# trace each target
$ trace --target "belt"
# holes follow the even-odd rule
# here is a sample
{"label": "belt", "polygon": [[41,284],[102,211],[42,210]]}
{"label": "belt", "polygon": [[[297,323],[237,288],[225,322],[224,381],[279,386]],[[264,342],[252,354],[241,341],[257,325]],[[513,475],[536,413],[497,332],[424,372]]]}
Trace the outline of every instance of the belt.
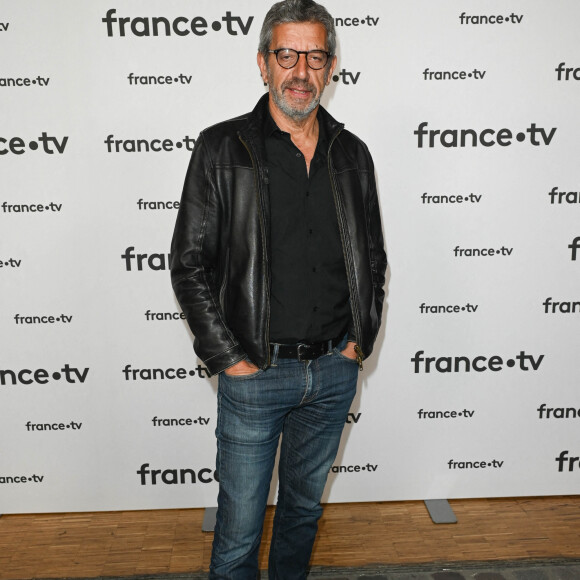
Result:
{"label": "belt", "polygon": [[270,343],[270,352],[273,356],[275,347],[278,346],[277,358],[290,359],[297,359],[298,361],[313,360],[328,353],[341,342],[342,336],[336,338],[312,344],[305,343],[289,344],[284,344]]}

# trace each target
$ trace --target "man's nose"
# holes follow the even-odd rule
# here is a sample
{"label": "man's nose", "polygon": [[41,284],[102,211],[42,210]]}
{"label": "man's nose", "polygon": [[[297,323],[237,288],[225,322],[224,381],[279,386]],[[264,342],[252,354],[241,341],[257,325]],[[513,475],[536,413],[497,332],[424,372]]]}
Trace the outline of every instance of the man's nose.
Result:
{"label": "man's nose", "polygon": [[308,78],[309,74],[309,67],[307,63],[307,54],[299,54],[298,62],[295,66],[295,75],[301,78]]}

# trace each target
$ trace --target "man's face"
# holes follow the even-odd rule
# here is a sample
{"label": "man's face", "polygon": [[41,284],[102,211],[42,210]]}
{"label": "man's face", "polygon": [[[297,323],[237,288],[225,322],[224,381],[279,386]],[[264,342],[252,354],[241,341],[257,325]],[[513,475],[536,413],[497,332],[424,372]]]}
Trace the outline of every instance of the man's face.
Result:
{"label": "man's face", "polygon": [[[329,84],[331,76],[336,64],[336,56],[322,69],[314,70],[309,67],[306,61],[305,55],[301,55],[296,65],[290,69],[286,69],[278,65],[275,54],[271,53],[265,57],[258,53],[258,62],[264,82],[268,82],[271,99],[271,105],[277,109],[285,116],[295,121],[305,119],[315,110],[318,105],[325,86]],[[326,43],[326,31],[321,23],[284,23],[274,27],[272,41],[270,49],[291,48],[298,51],[327,50]]]}

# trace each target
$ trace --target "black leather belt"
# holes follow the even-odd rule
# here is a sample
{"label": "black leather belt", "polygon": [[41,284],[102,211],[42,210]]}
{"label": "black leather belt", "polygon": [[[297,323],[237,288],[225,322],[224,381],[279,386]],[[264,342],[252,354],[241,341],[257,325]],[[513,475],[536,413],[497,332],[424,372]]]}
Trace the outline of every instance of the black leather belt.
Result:
{"label": "black leather belt", "polygon": [[[312,360],[329,353],[333,348],[339,344],[343,336],[333,339],[311,344],[304,343],[290,344],[278,344],[278,358],[291,359],[295,359],[299,361]],[[276,343],[270,343],[270,352],[272,356],[274,353]]]}

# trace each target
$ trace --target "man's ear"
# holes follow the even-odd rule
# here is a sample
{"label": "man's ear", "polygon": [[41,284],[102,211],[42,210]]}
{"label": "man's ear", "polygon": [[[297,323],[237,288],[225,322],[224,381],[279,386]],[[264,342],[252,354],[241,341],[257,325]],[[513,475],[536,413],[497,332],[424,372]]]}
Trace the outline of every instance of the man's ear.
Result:
{"label": "man's ear", "polygon": [[268,84],[268,78],[266,62],[264,56],[261,52],[258,52],[257,57],[257,62],[264,84]]}
{"label": "man's ear", "polygon": [[332,79],[333,73],[335,69],[337,63],[337,59],[336,54],[332,59],[329,69],[329,70],[326,83],[327,87],[329,85]]}

